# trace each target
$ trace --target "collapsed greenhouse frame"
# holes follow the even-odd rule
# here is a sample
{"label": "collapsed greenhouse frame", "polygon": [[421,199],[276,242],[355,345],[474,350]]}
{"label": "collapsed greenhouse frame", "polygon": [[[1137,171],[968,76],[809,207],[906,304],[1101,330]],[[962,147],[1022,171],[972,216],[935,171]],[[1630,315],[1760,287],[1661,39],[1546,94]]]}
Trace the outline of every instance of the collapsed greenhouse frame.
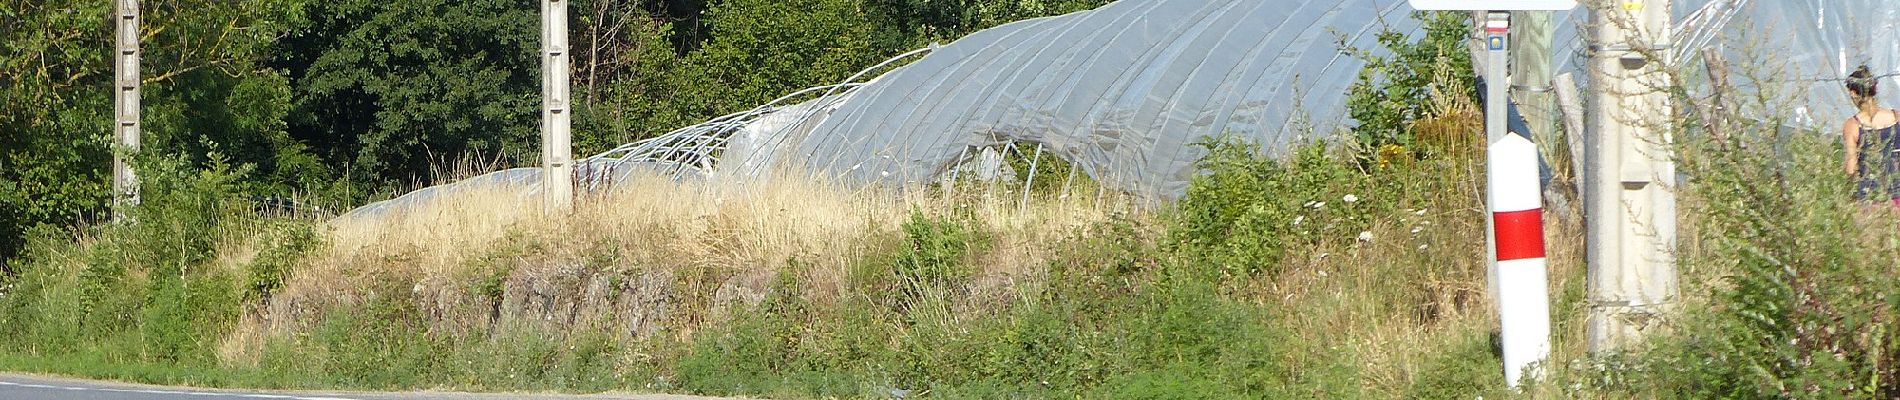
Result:
{"label": "collapsed greenhouse frame", "polygon": [[[955,42],[902,54],[835,84],[805,89],[750,109],[625,145],[576,162],[576,183],[584,191],[602,191],[639,170],[682,180],[749,181],[771,179],[776,171],[798,170],[851,184],[907,188],[941,183],[974,162],[994,170],[999,155],[1027,153],[1009,149],[1021,142],[1068,162],[1103,185],[1150,200],[1180,196],[1201,153],[1192,143],[1221,134],[1261,143],[1269,153],[1278,153],[1301,141],[1330,137],[1351,123],[1344,110],[1345,89],[1365,64],[1338,48],[1376,49],[1375,34],[1383,29],[1416,33],[1420,26],[1402,0],[1354,0],[1287,7],[1266,2],[1224,2],[1208,0],[1124,1],[1093,10],[1016,22],[973,34]],[[1737,29],[1786,29],[1793,75],[1811,89],[1807,108],[1791,110],[1793,120],[1813,123],[1815,115],[1841,114],[1835,80],[1858,62],[1895,69],[1900,41],[1900,5],[1866,0],[1811,1],[1769,4],[1745,0],[1715,0],[1680,4],[1672,51],[1677,60],[1694,60],[1702,48],[1734,50],[1721,39]],[[413,205],[460,187],[504,185],[531,195],[539,192],[536,168],[517,168],[424,189],[353,210],[344,216],[371,216]],[[1579,29],[1558,29],[1553,59],[1558,71],[1582,71],[1584,47]],[[1561,27],[1581,26],[1585,12],[1556,12]]]}

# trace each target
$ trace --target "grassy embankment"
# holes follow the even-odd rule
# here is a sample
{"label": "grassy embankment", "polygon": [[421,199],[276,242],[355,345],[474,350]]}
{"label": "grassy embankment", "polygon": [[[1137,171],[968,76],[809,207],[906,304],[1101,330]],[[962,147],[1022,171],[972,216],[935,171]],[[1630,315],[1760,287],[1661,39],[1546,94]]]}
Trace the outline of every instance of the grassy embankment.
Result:
{"label": "grassy embankment", "polygon": [[[910,197],[787,180],[747,192],[650,179],[586,201],[573,217],[548,219],[498,193],[464,193],[381,223],[321,223],[257,217],[224,196],[231,172],[156,170],[135,225],[92,227],[76,241],[41,236],[21,274],[0,285],[0,367],[131,380],[220,386],[675,392],[797,398],[876,398],[899,389],[930,398],[1434,398],[1505,397],[1490,338],[1496,324],[1483,281],[1479,170],[1466,142],[1439,140],[1429,159],[1363,157],[1360,150],[1320,145],[1303,147],[1280,162],[1258,157],[1246,145],[1215,146],[1185,198],[1160,210],[1132,211],[1121,198],[1062,197],[1046,189],[1027,210],[1017,210],[1008,190]],[[1848,201],[1830,138],[1743,127],[1737,142],[1786,145],[1723,146],[1694,138],[1683,145],[1682,308],[1653,344],[1620,357],[1586,358],[1583,353],[1584,284],[1580,231],[1573,220],[1549,221],[1556,352],[1549,377],[1529,390],[1536,397],[1885,397],[1895,394],[1895,217]]]}
{"label": "grassy embankment", "polygon": [[[856,397],[906,389],[942,397],[1082,396],[1406,396],[1486,390],[1497,386],[1481,267],[1474,163],[1451,158],[1366,169],[1324,146],[1307,147],[1285,164],[1254,157],[1243,145],[1218,146],[1188,198],[1164,211],[1134,211],[1121,199],[1043,191],[1028,209],[1018,210],[1009,189],[912,198],[785,181],[752,193],[651,180],[587,201],[572,219],[546,219],[496,193],[466,193],[393,221],[325,224],[254,217],[217,198],[218,173],[178,178],[176,189],[157,182],[151,205],[199,201],[197,210],[147,207],[136,225],[94,228],[74,245],[43,239],[26,273],[12,281],[3,306],[7,367],[148,381],[237,386],[671,391],[799,397]],[[1557,248],[1560,293],[1577,293],[1576,246]],[[1554,243],[1573,243],[1575,229],[1553,225]]]}

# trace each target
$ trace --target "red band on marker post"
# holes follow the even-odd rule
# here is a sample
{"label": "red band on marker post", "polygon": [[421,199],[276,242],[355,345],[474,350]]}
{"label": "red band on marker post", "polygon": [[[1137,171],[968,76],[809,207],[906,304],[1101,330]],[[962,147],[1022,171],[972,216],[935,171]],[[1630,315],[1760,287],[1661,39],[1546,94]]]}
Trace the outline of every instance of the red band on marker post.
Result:
{"label": "red band on marker post", "polygon": [[1545,246],[1542,230],[1541,208],[1520,211],[1502,212],[1494,212],[1497,260],[1502,261],[1545,257]]}
{"label": "red band on marker post", "polygon": [[1503,33],[1508,32],[1508,22],[1504,21],[1487,21],[1485,28],[1486,31],[1492,33]]}

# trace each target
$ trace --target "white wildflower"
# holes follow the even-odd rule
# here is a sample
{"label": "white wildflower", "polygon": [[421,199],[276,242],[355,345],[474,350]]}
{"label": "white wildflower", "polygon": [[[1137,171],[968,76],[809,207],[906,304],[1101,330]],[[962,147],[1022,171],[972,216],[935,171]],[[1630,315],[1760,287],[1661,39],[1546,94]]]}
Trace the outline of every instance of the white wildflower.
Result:
{"label": "white wildflower", "polygon": [[1419,251],[1420,250],[1425,250],[1430,246],[1427,244],[1422,244],[1418,246]]}
{"label": "white wildflower", "polygon": [[1421,226],[1417,226],[1419,227],[1413,227],[1410,231],[1410,233],[1415,234],[1422,232],[1424,228]]}
{"label": "white wildflower", "polygon": [[1432,222],[1428,220],[1427,220],[1419,222],[1421,223],[1419,224],[1423,226],[1428,226],[1432,225]]}
{"label": "white wildflower", "polygon": [[1303,216],[1296,216],[1293,220],[1291,224],[1295,226],[1300,225],[1303,221],[1305,216],[1301,215]]}
{"label": "white wildflower", "polygon": [[1312,203],[1311,203],[1310,207],[1317,209],[1323,208],[1326,203],[1324,202],[1320,202],[1316,201]]}
{"label": "white wildflower", "polygon": [[1341,199],[1347,203],[1355,203],[1360,199],[1355,195],[1351,194],[1347,194]]}
{"label": "white wildflower", "polygon": [[1373,240],[1373,234],[1369,231],[1362,231],[1358,236],[1358,240],[1362,242],[1369,242]]}
{"label": "white wildflower", "polygon": [[1320,253],[1317,257],[1320,261],[1330,256],[1330,253],[1326,253],[1322,252],[1324,253]]}
{"label": "white wildflower", "polygon": [[1415,211],[1414,212],[1415,215],[1421,216],[1425,215],[1429,211],[1427,210],[1428,209],[1422,208]]}
{"label": "white wildflower", "polygon": [[1318,271],[1317,275],[1322,278],[1328,276],[1327,272],[1323,270],[1319,271]]}

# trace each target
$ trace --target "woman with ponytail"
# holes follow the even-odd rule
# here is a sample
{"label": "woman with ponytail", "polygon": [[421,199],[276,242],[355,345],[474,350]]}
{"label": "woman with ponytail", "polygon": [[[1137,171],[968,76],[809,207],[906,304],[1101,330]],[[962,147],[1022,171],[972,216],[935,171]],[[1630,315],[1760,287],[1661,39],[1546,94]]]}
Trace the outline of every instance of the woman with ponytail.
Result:
{"label": "woman with ponytail", "polygon": [[1856,183],[1855,198],[1865,201],[1888,202],[1900,207],[1900,115],[1894,110],[1882,107],[1877,98],[1879,80],[1863,64],[1847,78],[1846,88],[1857,109],[1857,113],[1844,123],[1845,170]]}

